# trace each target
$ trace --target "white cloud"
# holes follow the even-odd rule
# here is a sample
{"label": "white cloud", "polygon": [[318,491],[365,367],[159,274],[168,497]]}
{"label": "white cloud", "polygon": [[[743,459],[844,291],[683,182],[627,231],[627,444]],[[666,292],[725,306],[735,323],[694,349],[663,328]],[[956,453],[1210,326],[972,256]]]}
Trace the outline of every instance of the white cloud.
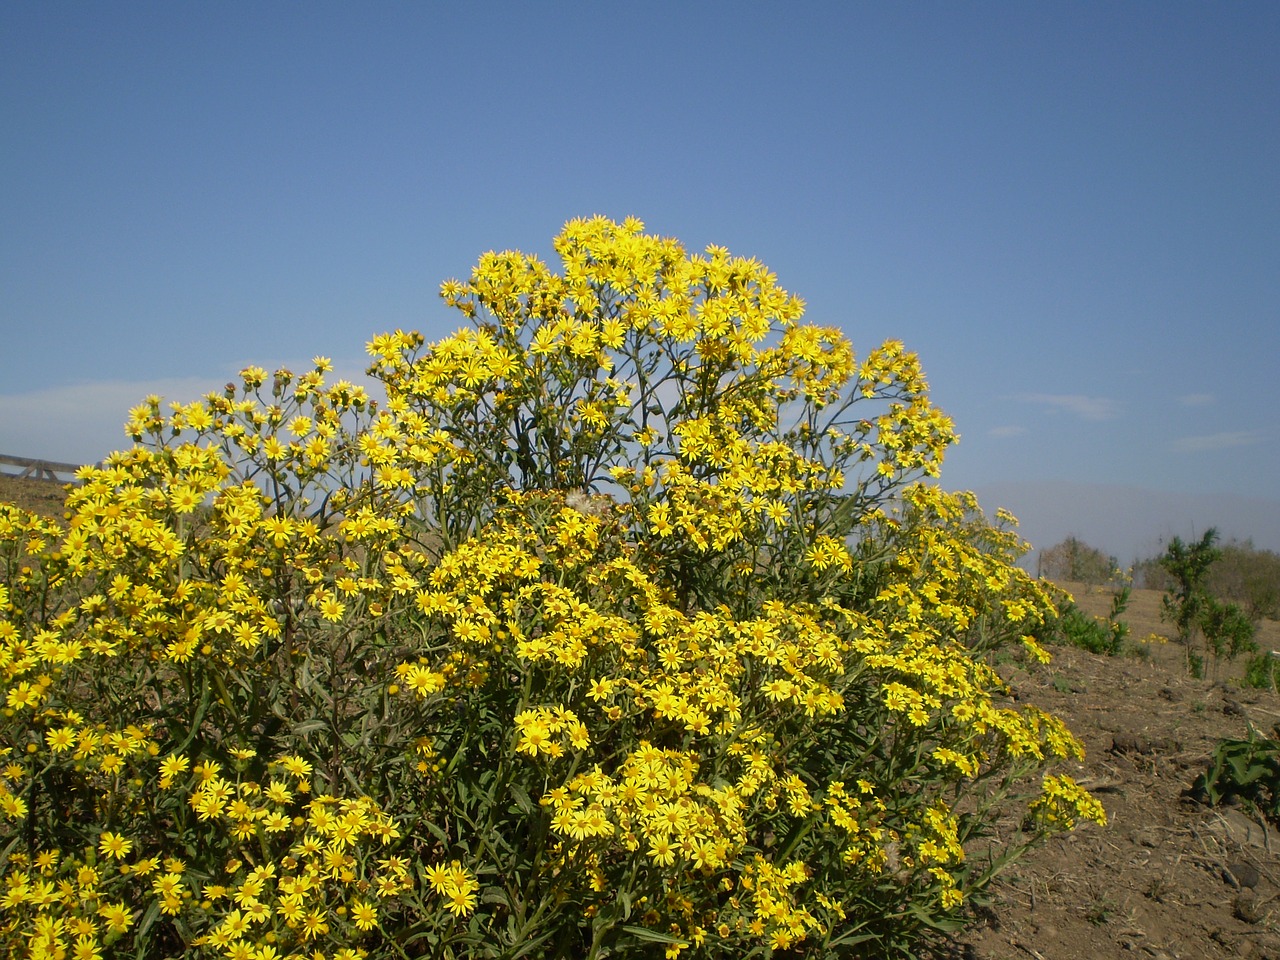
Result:
{"label": "white cloud", "polygon": [[1179,402],[1182,406],[1189,407],[1200,407],[1212,405],[1215,401],[1215,396],[1210,393],[1191,393],[1183,396],[1179,398]]}
{"label": "white cloud", "polygon": [[1006,439],[1022,435],[1028,433],[1027,428],[1015,425],[1004,425],[992,428],[988,431],[988,435],[996,439]]}
{"label": "white cloud", "polygon": [[130,410],[150,394],[160,395],[167,401],[191,402],[224,386],[226,381],[203,378],[168,378],[145,381],[102,381],[49,388],[22,394],[0,394],[0,454],[73,463],[97,462],[111,452],[131,445],[122,428]]}
{"label": "white cloud", "polygon": [[[238,373],[228,371],[212,377],[173,377],[134,381],[108,380],[58,386],[20,394],[0,394],[0,454],[69,463],[96,463],[112,452],[133,445],[122,429],[130,410],[151,394],[163,399],[162,410],[168,412],[170,402],[191,403],[211,392],[221,393],[229,382],[239,383]],[[343,379],[364,387],[371,397],[381,402],[385,395],[382,385],[366,376],[361,358],[335,358],[332,371],[324,377],[328,384]],[[284,366],[296,373],[312,370],[311,360],[288,363],[258,363],[269,372]]]}
{"label": "white cloud", "polygon": [[1253,445],[1261,442],[1262,438],[1259,431],[1226,431],[1213,434],[1182,437],[1173,442],[1172,449],[1180,453],[1196,453],[1214,451],[1236,447]]}
{"label": "white cloud", "polygon": [[1023,394],[1016,398],[1023,402],[1037,404],[1076,415],[1084,420],[1097,421],[1112,419],[1117,415],[1116,405],[1110,398],[1073,394]]}
{"label": "white cloud", "polygon": [[[57,386],[20,394],[0,394],[0,454],[69,463],[93,463],[133,443],[122,431],[130,410],[152,394],[162,397],[162,410],[167,412],[171,402],[191,403],[211,392],[221,393],[229,382],[239,383],[238,373],[229,370],[209,377],[172,377],[133,381],[107,380]],[[324,377],[329,384],[344,378],[365,388],[375,400],[384,397],[382,386],[366,376],[360,358],[335,358],[333,370]],[[257,364],[269,371],[284,367],[300,373],[313,369],[310,359],[294,362]]]}

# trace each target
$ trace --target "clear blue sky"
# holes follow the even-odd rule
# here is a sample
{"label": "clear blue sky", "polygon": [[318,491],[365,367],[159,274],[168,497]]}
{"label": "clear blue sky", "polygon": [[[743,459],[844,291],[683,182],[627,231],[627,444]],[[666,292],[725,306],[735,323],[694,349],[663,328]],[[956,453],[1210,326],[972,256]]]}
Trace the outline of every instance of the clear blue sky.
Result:
{"label": "clear blue sky", "polygon": [[8,3],[0,14],[0,453],[88,462],[122,445],[126,410],[150,391],[188,401],[248,364],[300,364],[325,353],[349,376],[362,372],[367,338],[401,326],[439,337],[458,324],[436,297],[440,280],[465,274],[484,249],[516,247],[549,256],[551,238],[571,216],[639,216],[652,231],[762,259],[807,303],[812,321],[842,325],[861,352],[892,336],[919,352],[938,401],[964,436],[942,473],[950,487],[1022,486],[1032,524],[1054,482],[1199,499],[1200,504],[1248,498],[1260,532],[1280,527],[1280,3],[366,3]]}

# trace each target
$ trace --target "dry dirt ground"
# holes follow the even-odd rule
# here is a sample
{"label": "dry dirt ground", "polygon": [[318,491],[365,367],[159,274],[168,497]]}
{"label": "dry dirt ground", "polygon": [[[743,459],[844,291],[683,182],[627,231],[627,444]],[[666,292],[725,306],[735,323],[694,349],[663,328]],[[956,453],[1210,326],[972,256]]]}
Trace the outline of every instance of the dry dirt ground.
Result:
{"label": "dry dirt ground", "polygon": [[[1188,674],[1180,645],[1142,644],[1145,655],[1098,656],[1070,647],[1053,647],[1051,665],[1009,668],[1005,673],[1018,698],[1063,717],[1086,746],[1086,759],[1068,771],[1102,801],[1110,821],[1104,829],[1088,824],[1027,856],[998,881],[990,909],[956,942],[953,956],[965,960],[1073,960],[1077,958],[1230,958],[1234,960],[1280,958],[1280,833],[1240,807],[1208,808],[1183,796],[1222,738],[1245,738],[1251,725],[1266,736],[1280,720],[1280,695],[1241,687],[1242,663],[1223,665],[1217,676],[1197,681]],[[1159,618],[1159,592],[1136,590],[1128,612],[1120,617],[1138,638],[1171,630]],[[1109,612],[1110,592],[1067,583],[1081,609],[1099,616]],[[1256,638],[1263,650],[1280,649],[1280,623],[1264,621]]]}
{"label": "dry dirt ground", "polygon": [[[978,922],[943,952],[955,960],[1060,960],[1131,958],[1206,960],[1280,960],[1280,832],[1239,807],[1207,808],[1183,796],[1221,739],[1247,736],[1250,726],[1267,735],[1280,720],[1280,695],[1240,686],[1241,664],[1228,664],[1205,680],[1190,677],[1179,645],[1132,643],[1127,654],[1106,658],[1068,647],[1054,647],[1051,665],[1008,665],[1004,672],[1017,697],[1063,717],[1087,747],[1086,759],[1067,771],[1102,800],[1110,822],[1105,828],[1086,825],[1025,857],[997,882],[990,907],[980,910]],[[0,476],[0,498],[46,514],[60,514],[63,492],[60,484]],[[1124,616],[1135,639],[1170,631],[1159,619],[1159,593],[1137,590]],[[1112,594],[1100,588],[1066,584],[1083,610],[1094,615],[1106,615]],[[1257,638],[1263,650],[1280,650],[1280,623],[1265,621]]]}
{"label": "dry dirt ground", "polygon": [[14,503],[28,511],[51,516],[61,516],[63,512],[64,485],[52,481],[32,479],[19,479],[15,476],[0,473],[0,502]]}

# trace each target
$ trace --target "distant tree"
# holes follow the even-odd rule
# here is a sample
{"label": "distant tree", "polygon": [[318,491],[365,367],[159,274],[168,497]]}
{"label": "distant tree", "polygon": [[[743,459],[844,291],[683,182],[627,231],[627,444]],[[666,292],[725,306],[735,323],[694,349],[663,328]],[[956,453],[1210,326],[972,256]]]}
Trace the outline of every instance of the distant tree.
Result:
{"label": "distant tree", "polygon": [[1134,586],[1141,589],[1165,591],[1172,585],[1172,579],[1162,565],[1160,556],[1153,556],[1138,561],[1133,565],[1132,572]]}
{"label": "distant tree", "polygon": [[1220,557],[1212,566],[1209,573],[1209,589],[1213,596],[1229,600],[1239,605],[1254,624],[1264,618],[1280,619],[1280,554],[1255,548],[1251,541],[1234,541],[1222,547]]}
{"label": "distant tree", "polygon": [[1092,584],[1104,584],[1116,578],[1119,572],[1116,560],[1072,535],[1056,545],[1040,552],[1038,575],[1051,580],[1081,582]]}

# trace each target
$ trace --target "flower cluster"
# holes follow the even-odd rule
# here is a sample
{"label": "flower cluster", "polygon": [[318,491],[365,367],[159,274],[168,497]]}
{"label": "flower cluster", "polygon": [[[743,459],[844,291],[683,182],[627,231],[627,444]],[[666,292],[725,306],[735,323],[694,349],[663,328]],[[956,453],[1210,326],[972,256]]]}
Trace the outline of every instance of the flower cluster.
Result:
{"label": "flower cluster", "polygon": [[[1002,861],[1051,832],[1106,818],[1100,805],[1051,765],[1080,756],[1080,745],[1057,719],[1009,697],[991,655],[1009,648],[1035,659],[1052,598],[1014,563],[1023,548],[1003,515],[990,523],[971,498],[932,485],[955,432],[930,399],[917,357],[892,341],[859,358],[841,331],[802,323],[803,305],[760,263],[712,246],[696,256],[639,224],[572,221],[555,241],[561,271],[520,252],[486,253],[467,280],[445,282],[441,294],[471,325],[435,343],[399,330],[369,343],[375,390],[328,380],[325,357],[305,374],[249,367],[225,390],[188,404],[146,399],[125,425],[136,445],[81,473],[58,523],[0,505],[0,673],[6,697],[0,731],[0,843],[5,846],[0,944],[11,956],[96,958],[115,952],[257,960],[407,956],[640,955],[659,942],[670,956],[832,950],[855,939],[890,955],[963,915],[964,902],[992,878],[971,854],[996,841]],[[995,820],[1020,807],[1025,834],[992,839]]]}

